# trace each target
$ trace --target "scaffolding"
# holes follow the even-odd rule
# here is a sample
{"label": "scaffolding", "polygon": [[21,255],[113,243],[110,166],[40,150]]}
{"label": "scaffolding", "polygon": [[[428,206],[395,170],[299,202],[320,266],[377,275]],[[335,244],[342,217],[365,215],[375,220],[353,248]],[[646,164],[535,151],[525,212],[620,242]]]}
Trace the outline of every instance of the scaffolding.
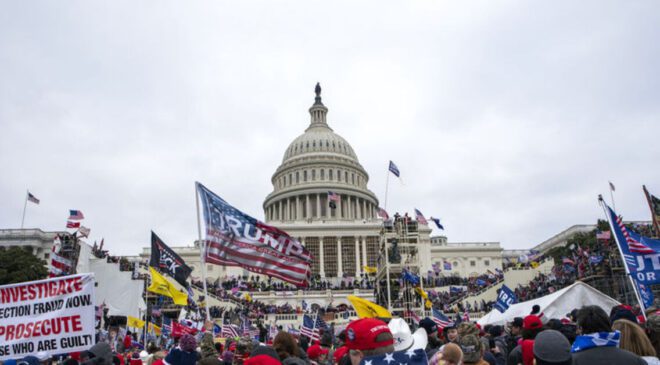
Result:
{"label": "scaffolding", "polygon": [[402,279],[402,273],[406,270],[420,278],[420,285],[423,291],[422,265],[419,253],[420,236],[418,222],[403,218],[397,218],[392,221],[386,221],[381,232],[377,262],[376,285],[376,300],[378,304],[388,309],[391,313],[407,319],[414,314],[422,314],[424,310],[424,300],[416,293],[413,285]]}

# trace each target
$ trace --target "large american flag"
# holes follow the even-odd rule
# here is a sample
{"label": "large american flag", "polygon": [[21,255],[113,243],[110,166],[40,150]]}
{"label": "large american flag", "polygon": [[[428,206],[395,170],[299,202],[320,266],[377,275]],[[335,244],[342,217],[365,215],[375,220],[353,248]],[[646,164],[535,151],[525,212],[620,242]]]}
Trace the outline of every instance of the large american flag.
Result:
{"label": "large american flag", "polygon": [[308,315],[305,314],[303,317],[303,322],[300,330],[300,334],[309,337],[312,341],[317,340],[316,341],[320,340],[319,328],[315,325],[315,321]]}
{"label": "large american flag", "polygon": [[640,241],[633,238],[628,231],[627,227],[624,225],[622,220],[620,216],[616,216],[616,214],[608,207],[610,209],[611,215],[616,217],[616,222],[623,235],[625,238],[630,252],[636,253],[647,254],[653,254],[657,252]]}
{"label": "large american flag", "polygon": [[307,250],[296,240],[283,231],[259,221],[238,210],[216,195],[201,184],[196,184],[203,210],[206,228],[206,262],[228,266],[238,266],[253,272],[270,276],[286,281],[299,286],[306,286],[310,272],[311,256]]}

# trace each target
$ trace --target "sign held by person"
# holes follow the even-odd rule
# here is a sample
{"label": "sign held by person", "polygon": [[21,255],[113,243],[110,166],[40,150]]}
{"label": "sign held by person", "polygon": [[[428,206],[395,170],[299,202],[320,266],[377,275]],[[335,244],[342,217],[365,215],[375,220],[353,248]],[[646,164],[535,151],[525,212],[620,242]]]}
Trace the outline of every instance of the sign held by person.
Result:
{"label": "sign held by person", "polygon": [[78,274],[43,280],[0,286],[0,361],[21,358],[29,355],[44,358],[57,354],[88,350],[95,342],[95,309],[94,286],[95,282],[93,274]]}

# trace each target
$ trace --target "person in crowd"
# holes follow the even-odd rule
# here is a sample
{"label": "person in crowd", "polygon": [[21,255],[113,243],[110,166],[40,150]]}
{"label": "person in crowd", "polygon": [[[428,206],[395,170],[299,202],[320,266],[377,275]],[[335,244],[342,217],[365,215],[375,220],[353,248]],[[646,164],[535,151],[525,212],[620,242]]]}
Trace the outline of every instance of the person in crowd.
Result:
{"label": "person in crowd", "polygon": [[507,347],[507,337],[504,333],[503,326],[495,325],[490,327],[488,331],[490,339],[493,345],[497,347],[499,353],[505,358],[508,356]]}
{"label": "person in crowd", "polygon": [[463,356],[463,364],[468,365],[489,365],[483,358],[483,350],[481,341],[476,336],[472,334],[468,334],[460,337],[459,342],[460,348],[462,352]]}
{"label": "person in crowd", "polygon": [[448,343],[452,343],[456,344],[458,341],[458,330],[455,324],[451,322],[451,324],[443,328],[443,335],[445,339],[445,343],[448,344]]}
{"label": "person in crowd", "polygon": [[549,329],[541,332],[536,336],[533,346],[533,353],[535,365],[572,365],[572,358],[570,350],[571,346],[568,340],[563,334],[555,330]]}
{"label": "person in crowd", "polygon": [[429,361],[429,365],[461,365],[463,360],[463,354],[461,349],[459,345],[452,343],[447,343],[442,347],[442,351],[437,351]]}
{"label": "person in crowd", "polygon": [[110,345],[106,342],[101,342],[91,347],[87,352],[88,359],[82,364],[89,365],[113,365],[113,354]]}
{"label": "person in crowd", "polygon": [[307,351],[307,354],[310,361],[310,364],[315,365],[321,364],[325,364],[327,359],[328,353],[328,349],[324,348],[317,344],[309,347]]}
{"label": "person in crowd", "polygon": [[520,341],[522,331],[523,319],[522,317],[515,317],[513,321],[509,325],[508,330],[509,328],[509,332],[506,338],[506,347],[507,345],[506,351],[507,357],[518,344],[519,339]]}
{"label": "person in crowd", "polygon": [[621,333],[619,347],[640,356],[646,361],[648,365],[660,365],[660,360],[658,360],[657,354],[651,342],[641,327],[637,324],[631,321],[624,319],[618,319],[612,325],[612,329]]}
{"label": "person in crowd", "polygon": [[394,340],[391,331],[385,322],[374,318],[362,318],[352,322],[347,326],[346,333],[346,346],[349,350],[349,354],[352,365],[359,365],[361,360],[366,357],[384,354],[394,352]]}
{"label": "person in crowd", "polygon": [[428,341],[427,345],[425,349],[428,358],[431,358],[439,349],[442,343],[438,337],[438,327],[436,323],[430,318],[426,317],[419,322],[419,326],[425,330],[427,335]]}
{"label": "person in crowd", "polygon": [[660,355],[660,315],[654,313],[649,315],[645,324],[646,329],[646,333],[654,348],[656,352],[656,354]]}
{"label": "person in crowd", "polygon": [[577,315],[578,335],[572,346],[571,351],[573,355],[573,365],[643,365],[647,363],[641,357],[623,349],[618,348],[620,339],[620,332],[612,332],[608,314],[600,307],[591,305],[583,307],[579,310]]}
{"label": "person in crowd", "polygon": [[533,347],[534,339],[539,332],[543,330],[543,325],[539,317],[535,315],[527,315],[522,322],[522,327],[521,338],[518,345],[512,350],[509,353],[506,364],[509,365],[521,365],[519,364],[530,365],[533,361]]}
{"label": "person in crowd", "polygon": [[298,357],[300,351],[296,339],[292,335],[286,332],[280,331],[275,337],[272,345],[278,355],[281,362],[286,365],[300,364],[303,360]]}
{"label": "person in crowd", "polygon": [[196,351],[197,344],[195,339],[192,335],[184,334],[179,340],[178,346],[171,350],[165,358],[164,362],[168,365],[195,365],[198,360],[198,354]]}
{"label": "person in crowd", "polygon": [[244,365],[280,365],[281,363],[279,357],[277,353],[273,348],[266,346],[257,346],[249,353],[249,358],[244,361]]}

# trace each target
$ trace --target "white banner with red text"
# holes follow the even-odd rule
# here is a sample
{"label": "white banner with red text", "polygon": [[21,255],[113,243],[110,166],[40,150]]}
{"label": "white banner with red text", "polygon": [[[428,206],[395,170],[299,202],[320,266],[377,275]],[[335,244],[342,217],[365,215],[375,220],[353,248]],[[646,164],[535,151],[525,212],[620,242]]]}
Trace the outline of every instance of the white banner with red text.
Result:
{"label": "white banner with red text", "polygon": [[0,286],[0,361],[11,359],[20,359],[29,355],[44,359],[53,355],[87,350],[94,344],[95,334],[95,307],[94,288],[95,282],[93,274],[78,274],[43,280]]}

